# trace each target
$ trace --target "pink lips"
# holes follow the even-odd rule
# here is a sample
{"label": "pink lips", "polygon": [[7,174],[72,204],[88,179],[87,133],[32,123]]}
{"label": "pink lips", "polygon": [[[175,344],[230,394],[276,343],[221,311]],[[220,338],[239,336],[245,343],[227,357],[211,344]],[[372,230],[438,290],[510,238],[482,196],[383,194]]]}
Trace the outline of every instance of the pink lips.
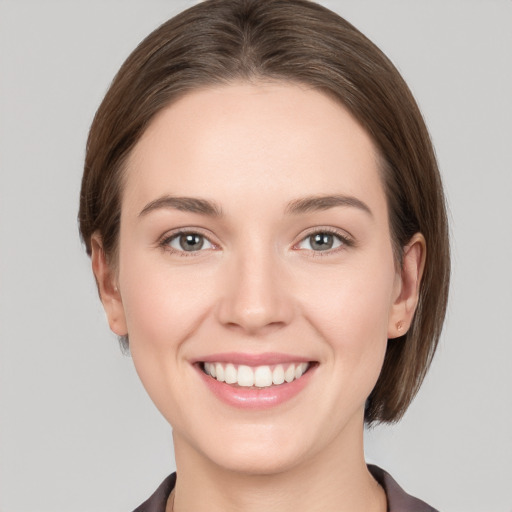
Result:
{"label": "pink lips", "polygon": [[308,383],[317,365],[313,365],[302,377],[291,382],[262,388],[248,387],[242,387],[221,382],[210,376],[205,374],[200,363],[209,362],[231,363],[237,365],[245,365],[253,367],[265,365],[289,364],[294,363],[309,362],[311,359],[284,354],[272,353],[260,354],[223,353],[206,356],[202,359],[195,361],[195,366],[202,380],[212,393],[223,402],[234,407],[246,409],[265,409],[279,405],[295,397]]}

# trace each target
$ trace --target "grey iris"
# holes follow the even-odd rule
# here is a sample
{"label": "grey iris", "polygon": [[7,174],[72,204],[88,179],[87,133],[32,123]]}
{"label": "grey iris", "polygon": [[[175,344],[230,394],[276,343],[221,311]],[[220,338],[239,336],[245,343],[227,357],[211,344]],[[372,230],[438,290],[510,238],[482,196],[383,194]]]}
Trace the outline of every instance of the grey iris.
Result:
{"label": "grey iris", "polygon": [[332,248],[334,242],[334,238],[332,234],[326,233],[318,233],[311,236],[310,241],[311,249],[321,251],[327,250]]}
{"label": "grey iris", "polygon": [[182,234],[179,239],[179,243],[181,248],[185,251],[195,251],[199,250],[203,247],[204,243],[204,239],[201,235],[195,234]]}

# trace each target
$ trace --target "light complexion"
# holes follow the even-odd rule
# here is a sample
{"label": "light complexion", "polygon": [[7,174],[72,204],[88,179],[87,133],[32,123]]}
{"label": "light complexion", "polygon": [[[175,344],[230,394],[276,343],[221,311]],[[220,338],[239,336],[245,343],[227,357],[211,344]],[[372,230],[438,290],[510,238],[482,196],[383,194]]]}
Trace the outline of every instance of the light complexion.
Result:
{"label": "light complexion", "polygon": [[386,200],[372,140],[344,108],[319,92],[293,84],[238,84],[192,92],[160,113],[145,132],[128,160],[124,185],[118,258],[115,267],[107,266],[98,235],[93,238],[93,265],[111,329],[119,335],[129,334],[131,352],[137,372],[154,402],[173,427],[178,475],[175,510],[189,510],[385,510],[385,496],[366,470],[362,443],[364,403],[376,383],[389,339],[405,333],[415,310],[425,251],[423,238],[417,234],[404,250],[404,266],[399,270],[393,257]]}

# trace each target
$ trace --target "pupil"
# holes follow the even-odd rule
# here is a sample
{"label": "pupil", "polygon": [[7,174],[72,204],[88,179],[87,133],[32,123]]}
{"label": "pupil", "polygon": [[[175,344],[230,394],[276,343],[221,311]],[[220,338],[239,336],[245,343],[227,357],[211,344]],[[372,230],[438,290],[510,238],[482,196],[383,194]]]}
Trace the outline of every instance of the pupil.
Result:
{"label": "pupil", "polygon": [[333,245],[333,235],[326,233],[318,233],[314,235],[310,238],[311,247],[315,250],[321,250],[319,251],[331,249]]}
{"label": "pupil", "polygon": [[195,234],[185,234],[180,236],[180,245],[184,251],[191,251],[200,250],[202,247],[204,242],[202,236]]}

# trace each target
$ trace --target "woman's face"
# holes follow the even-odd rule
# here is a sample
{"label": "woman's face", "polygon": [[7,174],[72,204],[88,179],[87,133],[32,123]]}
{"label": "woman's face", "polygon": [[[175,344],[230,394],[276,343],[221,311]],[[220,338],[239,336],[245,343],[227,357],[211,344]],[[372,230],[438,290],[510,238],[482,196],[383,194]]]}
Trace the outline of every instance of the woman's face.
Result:
{"label": "woman's face", "polygon": [[403,311],[401,274],[395,269],[385,194],[379,175],[376,152],[368,135],[341,105],[319,92],[293,84],[239,84],[191,92],[156,116],[128,159],[123,194],[116,286],[101,293],[113,331],[128,335],[134,364],[149,395],[173,427],[177,454],[186,452],[225,468],[256,473],[272,473],[326,456],[336,446],[350,451],[360,444],[365,401],[375,384],[383,362],[388,337],[397,336],[396,325]]}

